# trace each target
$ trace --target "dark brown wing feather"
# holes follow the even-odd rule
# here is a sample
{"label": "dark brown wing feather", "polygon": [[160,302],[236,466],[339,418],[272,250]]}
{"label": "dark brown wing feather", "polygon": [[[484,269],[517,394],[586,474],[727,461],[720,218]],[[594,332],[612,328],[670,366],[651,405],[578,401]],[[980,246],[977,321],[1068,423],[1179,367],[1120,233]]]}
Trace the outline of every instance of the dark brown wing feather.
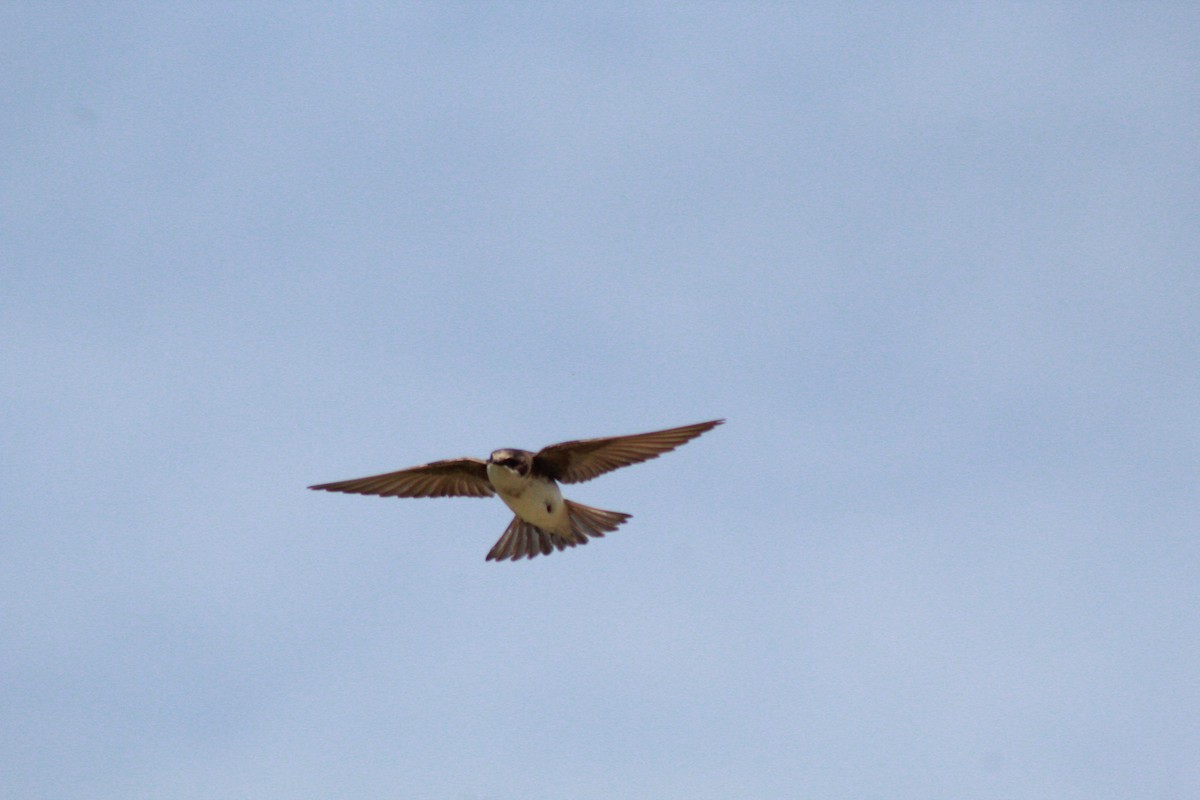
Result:
{"label": "dark brown wing feather", "polygon": [[369,495],[404,497],[491,497],[495,492],[487,477],[486,462],[472,458],[444,460],[390,473],[331,483],[310,486],[309,489]]}
{"label": "dark brown wing feather", "polygon": [[724,420],[715,420],[671,429],[641,434],[563,442],[543,448],[534,458],[534,471],[563,483],[574,483],[586,481],[613,470],[648,460],[670,451],[724,422]]}

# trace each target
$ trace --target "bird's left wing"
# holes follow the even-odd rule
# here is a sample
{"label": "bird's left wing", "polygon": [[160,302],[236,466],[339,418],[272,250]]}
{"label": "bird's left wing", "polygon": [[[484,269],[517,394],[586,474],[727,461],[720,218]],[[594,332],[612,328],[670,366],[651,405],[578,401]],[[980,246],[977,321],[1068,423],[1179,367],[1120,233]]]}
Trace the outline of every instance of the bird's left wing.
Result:
{"label": "bird's left wing", "polygon": [[613,470],[648,460],[670,451],[724,422],[724,420],[714,420],[671,429],[641,434],[571,441],[547,446],[534,456],[534,471],[562,483],[574,483],[586,481]]}
{"label": "bird's left wing", "polygon": [[421,498],[426,497],[489,497],[494,495],[494,490],[487,477],[486,462],[473,458],[444,460],[389,473],[344,481],[310,486],[309,489],[369,495]]}

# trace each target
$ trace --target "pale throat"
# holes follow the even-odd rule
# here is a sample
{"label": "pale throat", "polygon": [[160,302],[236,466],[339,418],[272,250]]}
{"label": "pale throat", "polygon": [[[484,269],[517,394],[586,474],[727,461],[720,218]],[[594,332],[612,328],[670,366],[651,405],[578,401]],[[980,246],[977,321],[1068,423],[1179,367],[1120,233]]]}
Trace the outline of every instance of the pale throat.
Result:
{"label": "pale throat", "polygon": [[530,478],[521,476],[512,470],[490,462],[487,466],[487,474],[490,482],[501,494],[513,497],[519,497],[531,483]]}

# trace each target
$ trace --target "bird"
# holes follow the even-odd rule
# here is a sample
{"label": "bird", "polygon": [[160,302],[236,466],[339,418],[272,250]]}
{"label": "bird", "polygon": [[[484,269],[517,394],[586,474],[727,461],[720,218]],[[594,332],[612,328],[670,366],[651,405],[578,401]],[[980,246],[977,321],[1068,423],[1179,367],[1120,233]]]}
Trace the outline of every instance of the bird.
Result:
{"label": "bird", "polygon": [[547,446],[536,452],[506,447],[493,451],[487,460],[470,457],[441,460],[385,474],[310,486],[314,490],[389,497],[491,497],[498,494],[515,516],[485,558],[486,562],[531,558],[587,543],[590,537],[603,537],[631,518],[630,514],[599,509],[564,499],[559,484],[572,484],[587,481],[619,468],[653,459],[682,445],[725,422],[723,418],[649,433],[567,441]]}

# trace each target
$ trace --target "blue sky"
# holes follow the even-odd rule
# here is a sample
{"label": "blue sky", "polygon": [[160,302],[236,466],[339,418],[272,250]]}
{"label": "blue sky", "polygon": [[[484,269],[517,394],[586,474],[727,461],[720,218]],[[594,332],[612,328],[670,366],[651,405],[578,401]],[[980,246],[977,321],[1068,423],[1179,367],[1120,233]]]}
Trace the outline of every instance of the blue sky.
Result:
{"label": "blue sky", "polygon": [[[1200,13],[1187,4],[625,5],[7,4],[0,12],[0,372],[0,722],[0,796],[31,798],[453,798],[1193,798],[1200,792],[1200,223]],[[451,457],[685,424],[720,416],[729,423],[667,457],[570,488],[569,498],[634,514],[621,530],[584,548],[512,565],[482,560],[511,516],[498,500],[389,500],[308,492],[305,486]]]}

